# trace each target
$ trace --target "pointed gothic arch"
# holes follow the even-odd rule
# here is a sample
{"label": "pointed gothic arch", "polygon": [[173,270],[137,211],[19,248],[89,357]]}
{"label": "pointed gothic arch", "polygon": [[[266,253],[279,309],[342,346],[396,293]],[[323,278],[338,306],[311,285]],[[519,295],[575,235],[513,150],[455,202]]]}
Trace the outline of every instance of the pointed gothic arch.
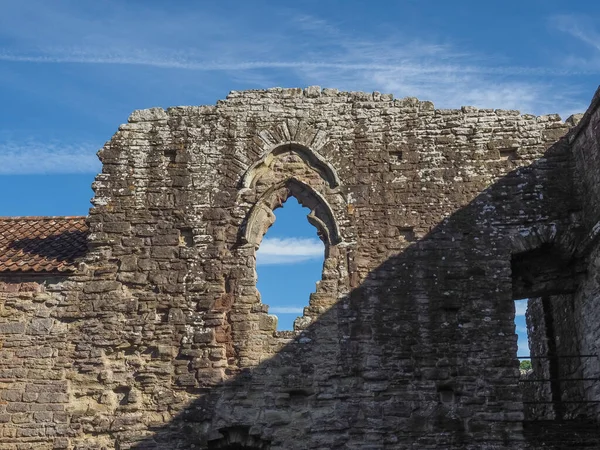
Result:
{"label": "pointed gothic arch", "polygon": [[333,166],[329,163],[316,151],[298,142],[290,141],[283,143],[277,144],[270,149],[246,171],[242,178],[241,183],[241,188],[250,188],[254,186],[257,179],[264,173],[268,171],[277,157],[286,152],[292,152],[299,156],[307,165],[319,173],[324,180],[325,180],[331,189],[340,186],[340,180]]}
{"label": "pointed gothic arch", "polygon": [[331,208],[323,196],[308,185],[293,177],[268,189],[256,203],[250,212],[243,229],[242,238],[243,243],[252,245],[257,249],[269,227],[273,224],[275,217],[273,210],[281,206],[291,196],[295,197],[301,205],[311,210],[307,217],[308,221],[317,228],[320,238],[328,245],[338,245],[342,240],[338,226]]}

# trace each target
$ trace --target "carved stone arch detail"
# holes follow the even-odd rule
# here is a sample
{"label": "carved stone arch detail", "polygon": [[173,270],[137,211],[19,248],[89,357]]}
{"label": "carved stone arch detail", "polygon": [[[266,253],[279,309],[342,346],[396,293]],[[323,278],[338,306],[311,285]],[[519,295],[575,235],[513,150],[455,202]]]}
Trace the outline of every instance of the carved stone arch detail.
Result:
{"label": "carved stone arch detail", "polygon": [[342,240],[338,225],[330,205],[322,195],[303,182],[295,178],[290,178],[267,190],[261,197],[249,213],[242,236],[243,242],[254,246],[258,248],[267,230],[274,222],[275,218],[273,210],[280,206],[291,196],[295,197],[301,205],[311,210],[307,217],[310,223],[317,228],[320,237],[328,245],[338,245]]}
{"label": "carved stone arch detail", "polygon": [[269,171],[275,159],[284,152],[292,152],[296,154],[310,167],[319,173],[322,178],[328,183],[329,187],[334,188],[340,186],[340,180],[335,169],[318,152],[299,142],[289,141],[288,142],[280,143],[273,146],[262,155],[260,159],[253,164],[243,175],[241,183],[241,188],[250,188],[254,186],[257,179],[266,172]]}

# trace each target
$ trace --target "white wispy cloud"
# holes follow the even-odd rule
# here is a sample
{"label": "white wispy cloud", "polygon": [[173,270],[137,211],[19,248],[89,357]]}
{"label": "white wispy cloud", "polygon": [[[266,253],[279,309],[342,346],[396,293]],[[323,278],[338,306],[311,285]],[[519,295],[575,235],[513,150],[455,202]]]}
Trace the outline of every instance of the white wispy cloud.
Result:
{"label": "white wispy cloud", "polygon": [[290,306],[286,307],[280,306],[281,307],[275,306],[270,306],[269,308],[269,312],[273,314],[303,314],[303,307],[298,307]]}
{"label": "white wispy cloud", "polygon": [[290,237],[288,238],[264,238],[257,252],[257,265],[292,264],[313,260],[324,257],[324,245],[319,239],[313,238],[298,238]]}
{"label": "white wispy cloud", "polygon": [[[399,77],[405,76],[470,74],[483,75],[523,75],[542,76],[546,75],[559,76],[588,75],[600,72],[592,69],[558,69],[543,67],[493,67],[462,65],[457,62],[453,64],[416,64],[407,60],[396,63],[363,62],[350,60],[334,62],[323,59],[286,61],[251,60],[223,61],[204,60],[192,52],[175,57],[171,54],[161,54],[161,52],[148,52],[138,51],[124,52],[120,51],[103,54],[103,51],[92,52],[82,49],[43,49],[30,54],[16,53],[3,48],[0,52],[0,60],[12,62],[53,63],[107,64],[141,66],[211,72],[216,71],[255,70],[261,69],[326,70],[389,72],[390,76]],[[444,48],[439,48],[440,54]],[[405,55],[408,59],[412,55]],[[451,83],[457,79],[450,79]]]}
{"label": "white wispy cloud", "polygon": [[598,31],[597,24],[588,17],[584,17],[579,15],[574,15],[565,14],[549,17],[550,24],[560,31],[570,35],[585,43],[598,52],[600,52],[600,31]]}
{"label": "white wispy cloud", "polygon": [[[349,90],[364,90],[373,89],[393,93],[398,97],[411,96],[433,101],[437,107],[453,108],[465,105],[511,109],[538,114],[557,112],[566,117],[572,113],[584,110],[587,105],[579,103],[573,86],[556,88],[556,79],[600,72],[599,68],[556,65],[539,67],[515,66],[497,55],[483,55],[475,51],[461,50],[450,42],[438,43],[407,39],[400,35],[391,35],[385,39],[375,41],[359,36],[349,36],[332,27],[327,27],[327,35],[339,45],[331,63],[342,62],[349,65],[347,69],[340,67],[334,71],[324,67],[306,65],[302,70],[311,82],[317,83],[321,80],[332,80],[334,86]],[[321,21],[315,19],[315,30],[321,26]],[[352,66],[355,61],[362,61],[362,66]],[[311,21],[304,17],[304,22]]]}
{"label": "white wispy cloud", "polygon": [[100,171],[100,163],[96,155],[96,149],[91,145],[81,145],[50,143],[43,143],[35,141],[27,140],[22,143],[8,142],[0,142],[0,175],[34,174],[89,173],[96,173]]}
{"label": "white wispy cloud", "polygon": [[527,308],[527,300],[517,300],[519,301],[515,301],[515,315],[518,316],[525,316]]}
{"label": "white wispy cloud", "polygon": [[[552,28],[561,32],[568,38],[564,40],[571,44],[560,50],[554,52],[555,58],[561,64],[569,70],[578,70],[596,73],[600,68],[600,27],[594,17],[572,14],[562,14],[553,16],[549,18],[549,23]],[[574,47],[572,43],[576,44]]]}
{"label": "white wispy cloud", "polygon": [[[397,97],[412,96],[434,101],[437,107],[458,107],[464,105],[513,109],[536,113],[559,112],[565,114],[586,107],[572,100],[572,90],[555,89],[555,83],[539,80],[544,77],[570,77],[575,75],[600,73],[600,66],[553,65],[530,67],[511,64],[507,55],[485,55],[467,48],[458,48],[450,39],[439,41],[404,35],[396,29],[378,36],[346,31],[339,26],[324,19],[281,8],[275,13],[282,16],[267,27],[231,14],[226,17],[210,15],[206,10],[162,11],[157,8],[133,9],[125,3],[112,2],[104,20],[98,20],[83,9],[61,7],[60,2],[35,2],[24,14],[19,6],[12,6],[29,21],[31,33],[9,14],[0,19],[0,36],[16,44],[0,49],[0,60],[29,63],[125,65],[205,72],[220,72],[237,80],[247,79],[251,83],[275,83],[281,85],[281,78],[269,72],[278,71],[287,79],[299,80],[301,84],[316,84],[348,90],[377,90],[394,93]],[[581,32],[581,38],[593,43],[595,36]]]}

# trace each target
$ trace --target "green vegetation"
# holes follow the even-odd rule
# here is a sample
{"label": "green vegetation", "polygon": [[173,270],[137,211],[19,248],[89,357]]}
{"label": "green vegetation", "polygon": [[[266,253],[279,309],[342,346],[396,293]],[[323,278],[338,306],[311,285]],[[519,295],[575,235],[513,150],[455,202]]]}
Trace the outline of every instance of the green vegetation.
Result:
{"label": "green vegetation", "polygon": [[532,369],[532,365],[530,360],[524,360],[520,361],[520,370],[525,371],[531,370]]}

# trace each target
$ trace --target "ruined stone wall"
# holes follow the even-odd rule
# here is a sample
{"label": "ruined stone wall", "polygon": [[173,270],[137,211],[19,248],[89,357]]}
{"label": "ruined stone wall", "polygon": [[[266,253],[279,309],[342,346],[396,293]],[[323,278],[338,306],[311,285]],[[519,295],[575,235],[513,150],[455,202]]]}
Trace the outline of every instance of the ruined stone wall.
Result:
{"label": "ruined stone wall", "polygon": [[581,355],[589,355],[581,359],[582,371],[582,377],[588,379],[583,382],[584,400],[595,402],[587,405],[588,411],[586,415],[600,419],[600,373],[600,314],[598,307],[600,288],[600,249],[597,245],[588,258],[588,270],[586,279],[575,297],[575,313],[579,322],[576,328],[576,334]]}
{"label": "ruined stone wall", "polygon": [[69,438],[74,433],[69,423],[73,406],[70,394],[72,368],[74,356],[69,316],[72,302],[68,295],[68,283],[64,276],[14,276],[0,278],[0,449],[30,448],[68,448]]}
{"label": "ruined stone wall", "polygon": [[[600,349],[598,345],[600,337],[600,310],[598,306],[599,274],[598,221],[600,217],[598,207],[598,183],[600,179],[600,145],[598,138],[600,127],[600,90],[594,98],[590,107],[577,126],[568,136],[576,166],[574,179],[582,206],[580,224],[577,234],[580,238],[570,244],[570,256],[572,260],[581,259],[581,275],[576,277],[577,285],[573,293],[566,295],[550,295],[529,301],[528,321],[529,339],[532,355],[545,357],[532,362],[534,369],[533,378],[555,380],[530,385],[530,398],[548,401],[550,405],[534,405],[530,418],[553,417],[568,419],[579,417],[597,420],[600,410]],[[554,356],[555,369],[551,370],[551,361],[545,356]],[[568,272],[564,263],[559,266],[564,272]]]}
{"label": "ruined stone wall", "polygon": [[[565,202],[570,201],[568,157],[558,150],[537,165],[502,179],[518,165],[532,164],[567,128],[554,117],[521,116],[514,112],[468,109],[452,111],[435,110],[430,103],[362,93],[350,94],[314,89],[235,93],[215,107],[138,111],[101,153],[104,174],[96,181],[96,204],[90,219],[92,244],[97,247],[106,280],[88,284],[87,303],[103,297],[112,300],[96,310],[103,318],[82,334],[93,344],[107,339],[103,352],[106,392],[138,392],[131,401],[118,398],[113,402],[119,427],[109,420],[94,432],[109,433],[123,443],[140,438],[146,425],[173,421],[190,400],[182,425],[196,442],[215,439],[233,426],[249,426],[248,432],[277,448],[380,445],[452,445],[454,439],[505,441],[520,424],[521,406],[517,397],[510,264],[512,248],[532,223],[562,227]],[[279,336],[254,287],[254,243],[269,223],[268,210],[290,193],[317,198],[315,207],[331,210],[320,214],[328,243],[324,277],[308,308],[301,337]],[[266,213],[254,213],[255,204],[266,205]],[[156,439],[174,439],[166,429]],[[453,430],[441,438],[439,430]]]}
{"label": "ruined stone wall", "polygon": [[588,406],[583,390],[584,385],[582,368],[586,358],[581,356],[580,343],[582,330],[575,306],[573,295],[556,295],[543,298],[529,299],[527,317],[529,324],[529,338],[533,370],[523,383],[525,384],[527,401],[535,402],[527,405],[525,415],[527,420],[568,420],[580,417],[588,417]]}
{"label": "ruined stone wall", "polygon": [[[576,239],[581,206],[573,176],[575,162],[565,135],[569,127],[556,116],[531,116],[509,111],[475,109],[443,110],[415,99],[394,100],[390,95],[343,92],[315,88],[233,92],[217,105],[136,111],[99,153],[104,169],[94,183],[95,197],[90,215],[90,252],[73,280],[67,341],[73,354],[67,416],[69,445],[78,448],[225,448],[229,443],[271,449],[339,448],[418,448],[422,449],[519,448],[523,415],[514,329],[514,299],[532,293],[525,275],[516,284],[519,297],[514,292],[513,255],[547,245],[569,246]],[[273,218],[272,210],[292,195],[312,211],[309,217],[327,245],[323,276],[293,332],[280,333],[255,287],[255,251]]]}
{"label": "ruined stone wall", "polygon": [[[572,139],[572,148],[577,161],[577,177],[578,189],[585,193],[584,200],[585,236],[576,251],[586,257],[586,276],[575,296],[574,303],[575,314],[579,323],[576,329],[576,333],[581,354],[590,356],[582,359],[582,373],[584,378],[593,379],[598,379],[600,372],[600,309],[598,303],[600,296],[600,248],[598,238],[600,231],[599,184],[600,180],[600,89],[594,98],[590,107],[582,119]],[[584,383],[585,400],[592,401],[600,401],[600,382],[587,379]],[[588,405],[590,415],[600,418],[600,403],[592,403]]]}
{"label": "ruined stone wall", "polygon": [[549,354],[548,337],[542,298],[529,298],[527,305],[526,319],[528,326],[529,354],[531,358],[532,370],[525,374],[521,373],[521,387],[523,394],[525,420],[554,420],[556,416],[552,398],[552,386],[550,382],[551,376],[549,362],[545,357]]}
{"label": "ruined stone wall", "polygon": [[576,162],[576,170],[575,177],[577,181],[577,186],[583,202],[583,214],[588,232],[600,221],[600,153],[598,149],[600,145],[599,131],[600,121],[600,88],[596,93],[588,110],[581,118],[577,128],[568,139],[571,143]]}

